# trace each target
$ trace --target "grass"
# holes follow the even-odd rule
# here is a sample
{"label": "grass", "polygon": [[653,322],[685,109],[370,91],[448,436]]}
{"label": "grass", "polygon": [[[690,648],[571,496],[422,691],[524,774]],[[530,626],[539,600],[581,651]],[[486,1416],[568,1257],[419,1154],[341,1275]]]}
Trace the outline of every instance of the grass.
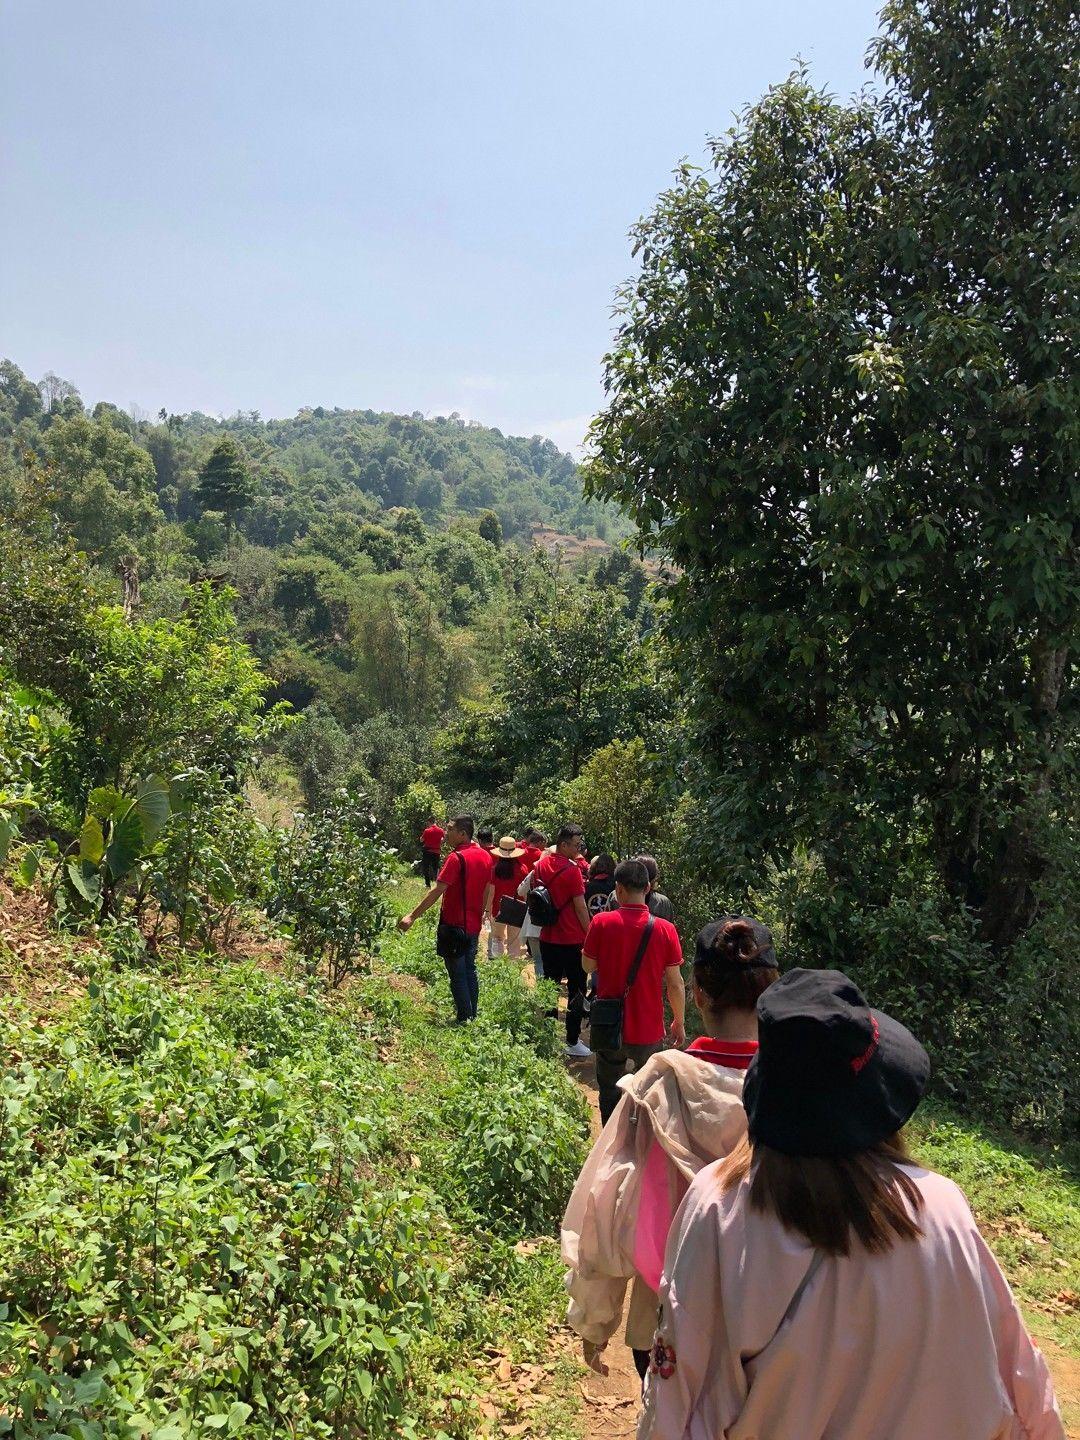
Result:
{"label": "grass", "polygon": [[910,1128],[913,1150],[924,1163],[954,1180],[964,1192],[984,1234],[1006,1272],[1033,1331],[1054,1341],[1080,1359],[1080,1182],[1067,1165],[1010,1137],[983,1131],[935,1104],[925,1105]]}

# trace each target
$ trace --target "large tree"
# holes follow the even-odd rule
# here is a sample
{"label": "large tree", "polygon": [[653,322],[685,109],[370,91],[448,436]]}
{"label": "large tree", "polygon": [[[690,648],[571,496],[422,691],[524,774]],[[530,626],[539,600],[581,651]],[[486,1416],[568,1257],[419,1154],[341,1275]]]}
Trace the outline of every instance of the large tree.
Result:
{"label": "large tree", "polygon": [[237,442],[229,436],[223,436],[216,443],[206,461],[200,469],[197,496],[202,508],[222,512],[225,521],[227,547],[231,546],[232,528],[236,514],[250,506],[258,491],[246,459]]}
{"label": "large tree", "polygon": [[796,75],[769,93],[713,151],[713,174],[684,167],[636,236],[642,271],[621,297],[621,327],[607,366],[608,405],[594,426],[591,487],[631,509],[643,538],[679,565],[670,613],[715,769],[711,817],[751,872],[765,854],[812,842],[841,882],[867,825],[927,834],[944,885],[979,915],[986,938],[1007,945],[1029,922],[1041,864],[1040,829],[1075,757],[1074,673],[1080,596],[1076,560],[1077,466],[1076,269],[1067,247],[1076,201],[1075,29],[1065,0],[980,0],[970,5],[903,0],[889,7],[876,57],[889,86],[884,99],[839,104]]}

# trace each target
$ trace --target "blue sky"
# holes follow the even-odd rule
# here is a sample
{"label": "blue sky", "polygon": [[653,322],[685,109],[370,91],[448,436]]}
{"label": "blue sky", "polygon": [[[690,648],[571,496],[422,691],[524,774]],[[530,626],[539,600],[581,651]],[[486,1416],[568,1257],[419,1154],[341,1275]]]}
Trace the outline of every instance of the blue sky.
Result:
{"label": "blue sky", "polygon": [[49,368],[78,384],[86,401],[227,414],[239,408],[286,416],[305,404],[464,414],[514,433],[545,433],[569,449],[601,401],[601,360],[610,337],[612,292],[633,270],[626,232],[664,186],[679,157],[701,158],[706,135],[723,132],[738,109],[805,57],[816,80],[843,94],[866,82],[863,58],[878,8],[867,0],[440,0],[289,0],[0,0],[0,348],[36,379]]}

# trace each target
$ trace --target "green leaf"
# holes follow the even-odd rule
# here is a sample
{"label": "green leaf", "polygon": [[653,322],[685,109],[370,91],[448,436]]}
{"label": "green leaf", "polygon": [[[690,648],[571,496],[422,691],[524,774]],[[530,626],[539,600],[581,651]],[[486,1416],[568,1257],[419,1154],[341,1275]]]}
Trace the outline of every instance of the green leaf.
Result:
{"label": "green leaf", "polygon": [[87,804],[87,813],[102,821],[111,819],[124,804],[124,798],[119,792],[110,787],[98,787],[90,791]]}
{"label": "green leaf", "polygon": [[227,1427],[229,1435],[236,1433],[253,1412],[252,1407],[244,1402],[236,1401],[230,1408],[227,1419]]}
{"label": "green leaf", "polygon": [[32,883],[38,871],[40,864],[40,852],[35,846],[24,851],[16,872],[21,884],[28,885]]}
{"label": "green leaf", "polygon": [[169,784],[161,775],[154,775],[140,780],[137,790],[135,808],[142,823],[143,843],[147,848],[152,845],[161,829],[169,817],[170,809]]}
{"label": "green leaf", "polygon": [[91,865],[98,866],[104,856],[105,846],[101,823],[93,814],[89,814],[85,820],[80,833],[78,845],[80,858]]}
{"label": "green leaf", "polygon": [[74,861],[69,861],[66,867],[66,875],[72,887],[82,899],[92,906],[96,906],[100,896],[100,878],[95,872],[86,873],[81,865]]}
{"label": "green leaf", "polygon": [[114,880],[119,880],[129,875],[144,848],[142,820],[133,804],[114,824],[105,857],[110,874]]}

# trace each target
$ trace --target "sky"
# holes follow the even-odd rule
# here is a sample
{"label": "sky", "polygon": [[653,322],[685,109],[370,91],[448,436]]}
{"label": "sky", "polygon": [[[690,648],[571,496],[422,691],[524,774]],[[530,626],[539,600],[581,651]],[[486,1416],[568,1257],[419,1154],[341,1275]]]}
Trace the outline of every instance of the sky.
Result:
{"label": "sky", "polygon": [[50,369],[76,384],[89,405],[101,399],[148,411],[293,415],[302,405],[451,413],[575,448],[602,399],[602,360],[612,335],[615,289],[634,272],[628,231],[666,186],[679,159],[702,160],[707,140],[803,57],[816,82],[844,95],[867,82],[863,55],[876,26],[877,2],[851,0],[288,0],[0,0],[0,350],[36,380]]}

